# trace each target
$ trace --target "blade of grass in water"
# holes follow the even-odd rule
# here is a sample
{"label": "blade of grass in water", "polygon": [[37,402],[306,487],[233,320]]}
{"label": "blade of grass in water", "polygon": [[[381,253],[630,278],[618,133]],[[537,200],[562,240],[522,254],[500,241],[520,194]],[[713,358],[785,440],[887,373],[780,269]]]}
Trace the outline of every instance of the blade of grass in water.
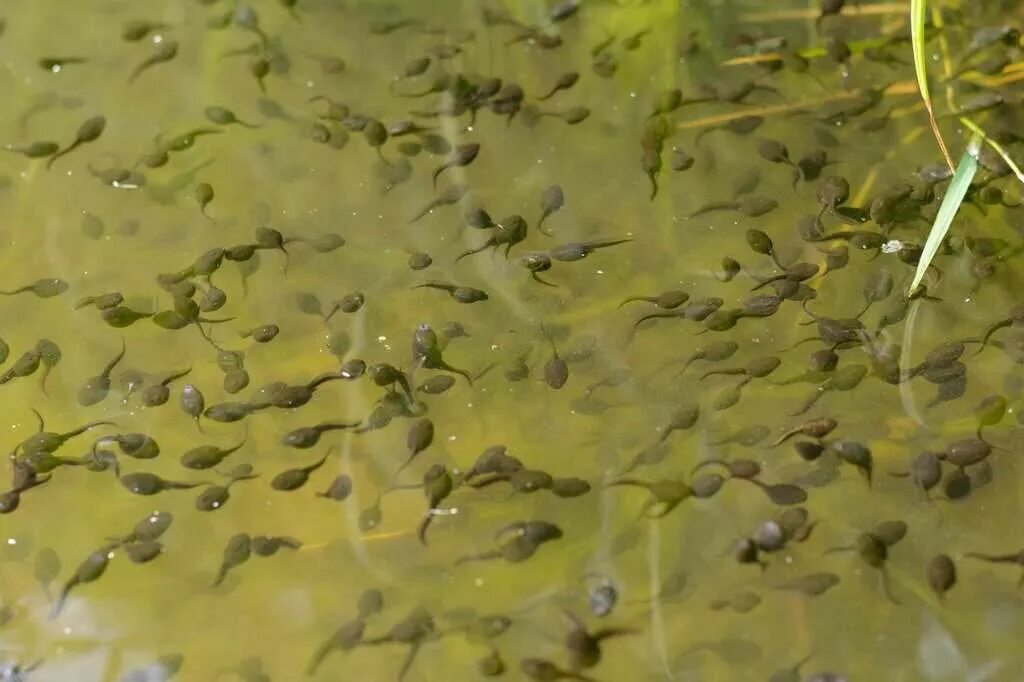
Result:
{"label": "blade of grass in water", "polygon": [[926,108],[931,128],[943,155],[950,169],[953,170],[953,163],[938,126],[933,109],[930,96],[926,70],[925,43],[924,32],[927,0],[911,0],[910,7],[910,13],[911,33],[915,71],[921,96]]}
{"label": "blade of grass in water", "polygon": [[960,117],[960,122],[966,127],[974,133],[981,136],[988,145],[1001,157],[1021,183],[1024,184],[1024,172],[1020,169],[1002,146],[984,133],[983,129],[967,117]]}
{"label": "blade of grass in water", "polygon": [[977,156],[982,137],[976,133],[972,138],[957,168],[950,185],[946,192],[922,252],[913,281],[909,289],[910,294],[916,291],[950,227],[959,209],[978,168]]}

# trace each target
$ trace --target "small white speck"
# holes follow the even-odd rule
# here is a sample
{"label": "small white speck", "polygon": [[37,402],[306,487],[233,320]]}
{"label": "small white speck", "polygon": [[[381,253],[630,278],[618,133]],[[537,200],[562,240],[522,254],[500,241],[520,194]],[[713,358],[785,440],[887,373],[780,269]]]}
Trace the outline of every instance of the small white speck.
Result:
{"label": "small white speck", "polygon": [[882,253],[889,254],[899,252],[903,247],[903,243],[899,240],[890,240],[882,245],[881,249]]}
{"label": "small white speck", "polygon": [[17,539],[12,537],[7,539],[7,544],[13,546],[17,544]]}

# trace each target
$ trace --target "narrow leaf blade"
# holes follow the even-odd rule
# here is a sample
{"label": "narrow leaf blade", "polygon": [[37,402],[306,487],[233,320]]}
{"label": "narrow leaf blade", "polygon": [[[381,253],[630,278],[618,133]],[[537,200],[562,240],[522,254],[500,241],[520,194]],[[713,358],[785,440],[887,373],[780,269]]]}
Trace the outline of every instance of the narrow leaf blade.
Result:
{"label": "narrow leaf blade", "polygon": [[982,139],[976,134],[971,140],[966,151],[961,158],[955,173],[945,195],[929,234],[918,263],[914,278],[909,290],[911,294],[916,291],[943,241],[960,207],[978,168],[977,153]]}
{"label": "narrow leaf blade", "polygon": [[911,35],[916,76],[921,94],[926,103],[930,101],[930,96],[926,73],[925,42],[924,32],[926,12],[926,0],[911,0],[910,18],[911,22]]}

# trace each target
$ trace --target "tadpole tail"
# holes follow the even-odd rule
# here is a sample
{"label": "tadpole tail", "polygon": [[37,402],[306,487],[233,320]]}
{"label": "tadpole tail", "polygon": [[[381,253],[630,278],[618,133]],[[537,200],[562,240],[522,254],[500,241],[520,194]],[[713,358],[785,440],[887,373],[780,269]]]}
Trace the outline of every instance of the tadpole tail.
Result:
{"label": "tadpole tail", "polygon": [[243,271],[240,275],[242,291],[243,291],[243,300],[247,299],[249,293],[248,280],[248,276]]}
{"label": "tadpole tail", "polygon": [[330,381],[344,379],[343,375],[335,373],[325,373],[316,377],[306,384],[307,388],[315,390],[321,385]]}
{"label": "tadpole tail", "polygon": [[653,298],[648,296],[636,295],[637,296],[632,296],[625,299],[617,306],[620,309],[629,303],[634,302],[653,302]]}
{"label": "tadpole tail", "polygon": [[613,637],[617,637],[627,635],[640,634],[640,631],[634,628],[622,627],[607,627],[592,633],[593,640],[602,641]]}
{"label": "tadpole tail", "polygon": [[691,218],[719,210],[723,210],[733,208],[736,202],[712,202],[697,209],[688,216]]}
{"label": "tadpole tail", "polygon": [[223,352],[225,350],[212,340],[212,339],[202,327],[198,321],[194,323],[197,330],[198,330],[203,339],[207,341],[213,348],[219,352]]}
{"label": "tadpole tail", "polygon": [[800,433],[799,429],[795,429],[786,433],[781,436],[775,441],[768,446],[773,448],[778,446]]}
{"label": "tadpole tail", "polygon": [[315,675],[320,666],[334,648],[333,636],[318,647],[306,668],[305,673],[306,677],[311,677]]}
{"label": "tadpole tail", "polygon": [[435,207],[436,209],[439,205],[436,201],[430,203],[423,209],[417,214],[408,221],[409,224],[416,222],[431,212]]}
{"label": "tadpole tail", "polygon": [[462,376],[468,383],[471,387],[473,384],[473,377],[468,371],[456,368],[442,361],[439,365],[439,369]]}
{"label": "tadpole tail", "polygon": [[626,486],[639,487],[649,489],[649,485],[647,482],[637,479],[618,479],[607,483],[603,486],[606,488],[611,487]]}
{"label": "tadpole tail", "polygon": [[640,324],[652,319],[664,318],[685,317],[676,311],[658,311],[660,312],[650,313],[642,316],[635,321],[633,327],[634,332],[636,331]]}
{"label": "tadpole tail", "polygon": [[798,416],[807,412],[821,398],[825,391],[825,390],[819,387],[812,395],[810,399],[806,401],[800,409],[794,412],[790,413],[790,416]]}
{"label": "tadpole tail", "polygon": [[113,421],[97,420],[83,425],[73,430],[68,432],[64,435],[70,438],[80,435],[98,426],[113,426],[117,425]]}
{"label": "tadpole tail", "polygon": [[[642,453],[634,457],[632,461],[622,470],[619,473],[620,477],[629,474],[640,466],[642,461]],[[607,484],[605,487],[609,487]]]}
{"label": "tadpole tail", "polygon": [[176,482],[169,481],[164,484],[170,489],[183,490],[196,488],[205,485],[212,485],[212,483],[208,481],[192,483]]}
{"label": "tadpole tail", "polygon": [[51,368],[47,367],[44,371],[41,377],[40,385],[41,391],[43,395],[48,397],[48,393],[46,384]]}
{"label": "tadpole tail", "polygon": [[290,264],[290,255],[283,244],[278,248],[284,255],[284,264],[282,270],[282,275],[286,276],[288,272]]}
{"label": "tadpole tail", "polygon": [[793,174],[792,187],[795,189],[797,185],[800,181],[806,181],[806,178],[804,174],[803,169],[797,166],[798,170],[795,170]]}
{"label": "tadpole tail", "polygon": [[444,171],[450,167],[450,164],[446,163],[441,165],[433,172],[432,177],[432,186],[436,191],[437,185],[437,181],[439,177]]}
{"label": "tadpole tail", "polygon": [[[679,498],[671,500],[663,500],[655,498],[649,498],[641,508],[640,517],[650,519],[660,519],[671,513],[683,500]],[[657,505],[662,505],[658,509]]]}
{"label": "tadpole tail", "polygon": [[542,278],[534,272],[531,272],[531,276],[534,280],[543,285],[554,288],[559,288],[559,285],[548,281]]}
{"label": "tadpole tail", "polygon": [[537,225],[537,229],[541,234],[552,237],[555,236],[551,232],[544,229],[543,226],[545,221],[551,214],[552,212],[544,211],[538,221]]}
{"label": "tadpole tail", "polygon": [[854,551],[856,547],[850,546],[840,546],[831,548],[825,551],[825,554],[831,554],[845,552],[850,551]]}
{"label": "tadpole tail", "polygon": [[617,239],[607,239],[588,243],[589,250],[588,254],[595,250],[614,246],[632,242],[633,238],[619,238]]}
{"label": "tadpole tail", "polygon": [[888,572],[884,566],[880,569],[880,580],[883,593],[894,605],[901,605],[901,603],[892,593],[890,583],[888,576]]}
{"label": "tadpole tail", "polygon": [[34,408],[30,408],[36,417],[38,422],[38,426],[37,433],[41,433],[44,429],[44,420],[42,416],[39,411]]}
{"label": "tadpole tail", "polygon": [[426,535],[434,516],[432,510],[428,510],[418,526],[416,535],[421,545],[425,547],[428,546]]}
{"label": "tadpole tail", "polygon": [[809,337],[796,342],[792,345],[786,348],[778,350],[781,353],[786,352],[792,350],[798,346],[808,342],[822,340],[821,337]]}
{"label": "tadpole tail", "polygon": [[[332,422],[322,426],[322,431],[346,430],[347,429],[355,428],[361,425],[361,421],[346,422]],[[238,445],[235,449],[242,446]]]}
{"label": "tadpole tail", "polygon": [[172,374],[160,382],[163,386],[167,386],[174,381],[188,375],[192,371],[192,367],[187,368],[187,369],[172,373]]}
{"label": "tadpole tail", "polygon": [[702,380],[710,376],[721,375],[736,375],[745,374],[745,370],[741,368],[733,368],[729,369],[722,369],[712,370],[705,373],[698,379]]}
{"label": "tadpole tail", "polygon": [[71,590],[77,583],[73,578],[62,589],[53,606],[49,619],[52,620],[56,619],[59,615],[63,608],[67,598]]}
{"label": "tadpole tail", "polygon": [[682,368],[672,377],[673,379],[677,378],[684,373],[693,362],[698,359],[702,359],[694,355],[687,359],[684,364]]}
{"label": "tadpole tail", "polygon": [[212,584],[211,583],[211,587],[217,587],[223,582],[226,577],[229,570],[227,566],[222,564]]}
{"label": "tadpole tail", "polygon": [[126,344],[122,336],[122,346],[120,351],[105,367],[101,374],[104,376],[109,376],[112,371],[123,358],[126,352]]}
{"label": "tadpole tail", "polygon": [[453,263],[457,263],[462,259],[468,256],[477,254],[482,252],[488,248],[493,245],[490,240],[486,244],[476,249],[467,250],[456,257]]}
{"label": "tadpole tail", "polygon": [[718,459],[709,459],[703,461],[699,463],[691,470],[691,474],[694,474],[698,471],[708,466],[722,466],[728,468],[728,464],[724,460]]}
{"label": "tadpole tail", "polygon": [[[415,405],[415,397],[413,393],[409,378],[404,374],[400,374],[397,380],[406,397],[408,405]],[[415,368],[410,369],[410,377],[412,372]]]}
{"label": "tadpole tail", "polygon": [[51,168],[54,162],[58,159],[68,154],[72,151],[79,145],[78,140],[64,149],[57,152],[48,159],[46,165],[47,171]]}
{"label": "tadpole tail", "polygon": [[794,173],[794,178],[793,187],[795,187],[798,181],[805,181],[805,178],[803,170],[797,163],[791,160],[787,160],[788,165],[792,166]]}
{"label": "tadpole tail", "polygon": [[1019,563],[1020,553],[1004,554],[998,555],[970,552],[964,553],[964,557],[972,558],[992,563]]}
{"label": "tadpole tail", "polygon": [[504,474],[496,473],[491,475],[487,478],[480,480],[466,481],[466,484],[473,489],[478,489],[489,486],[495,483],[507,481],[508,480],[508,476]]}
{"label": "tadpole tail", "polygon": [[402,665],[397,678],[398,682],[401,682],[411,667],[421,646],[421,642],[417,641],[412,643]]}
{"label": "tadpole tail", "polygon": [[979,340],[977,341],[980,345],[979,349],[976,351],[975,355],[980,354],[987,346],[992,336],[999,330],[1012,326],[1013,322],[1009,318],[995,323],[989,327]]}
{"label": "tadpole tail", "polygon": [[492,550],[478,554],[461,557],[454,562],[454,565],[478,561],[486,561],[500,558],[502,555],[499,550]]}

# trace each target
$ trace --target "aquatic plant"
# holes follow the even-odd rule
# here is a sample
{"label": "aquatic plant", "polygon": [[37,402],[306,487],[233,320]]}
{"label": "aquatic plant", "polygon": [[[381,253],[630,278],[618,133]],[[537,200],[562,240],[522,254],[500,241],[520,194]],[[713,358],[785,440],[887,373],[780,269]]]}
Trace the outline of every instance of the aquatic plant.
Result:
{"label": "aquatic plant", "polygon": [[[979,125],[966,115],[957,116],[960,123],[971,132],[972,136],[963,155],[955,168],[933,110],[928,82],[925,52],[925,27],[927,12],[927,0],[910,0],[910,15],[912,50],[918,88],[927,113],[931,129],[942,154],[954,175],[930,231],[909,290],[912,295],[919,287],[951,225],[977,172],[977,156],[982,142],[988,144],[1006,163],[1020,181],[1024,184],[1024,175],[1001,145],[987,135]],[[943,40],[942,45],[943,63],[947,80],[951,71],[949,57]],[[942,19],[938,11],[932,11],[932,18],[936,28],[942,29]],[[947,89],[947,99],[951,111],[957,111],[952,101],[952,93]]]}

